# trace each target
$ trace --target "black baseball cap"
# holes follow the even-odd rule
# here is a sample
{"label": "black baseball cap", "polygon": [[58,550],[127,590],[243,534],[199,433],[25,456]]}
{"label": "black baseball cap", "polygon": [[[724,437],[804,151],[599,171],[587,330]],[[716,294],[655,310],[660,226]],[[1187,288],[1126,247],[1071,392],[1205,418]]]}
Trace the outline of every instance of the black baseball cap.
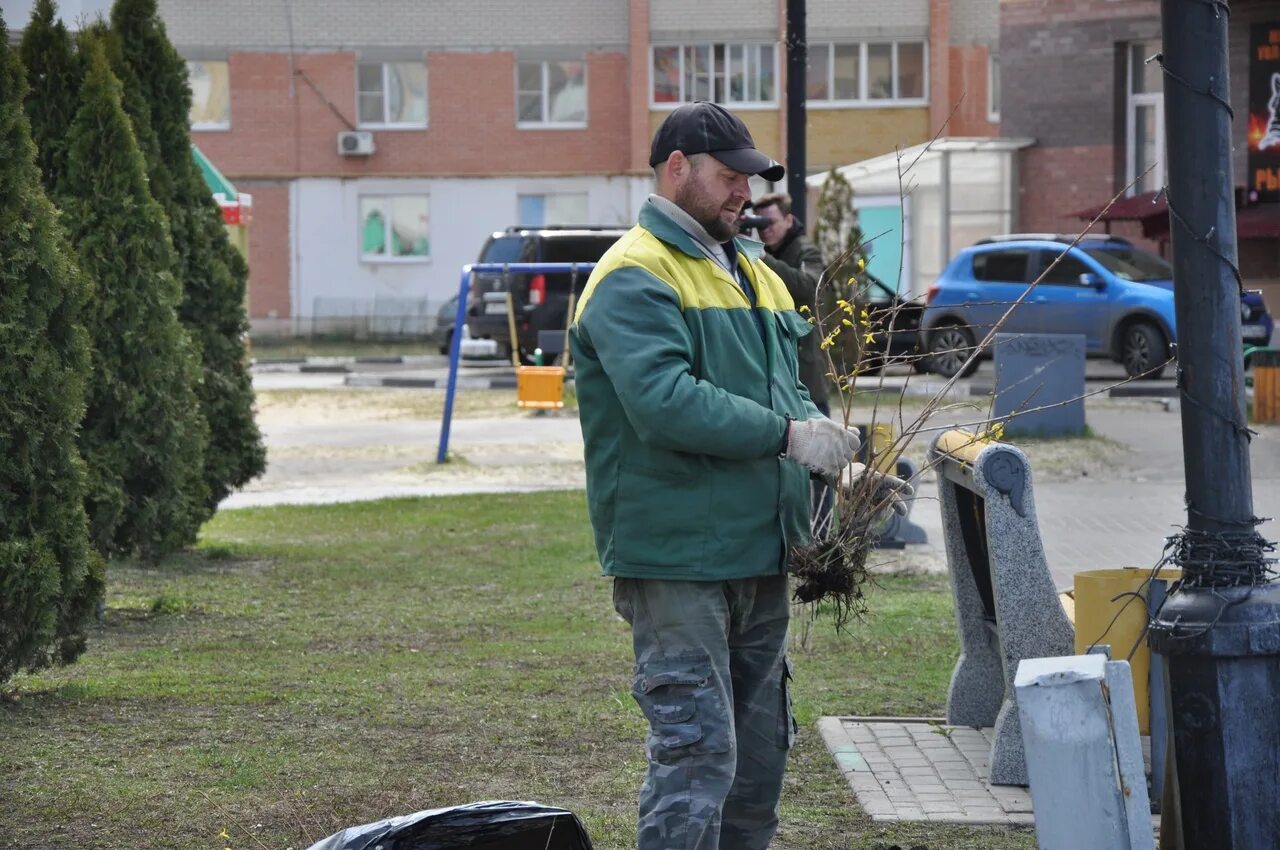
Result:
{"label": "black baseball cap", "polygon": [[719,105],[710,102],[699,101],[680,106],[669,114],[658,129],[652,141],[650,167],[666,161],[675,150],[686,154],[709,153],[726,166],[741,173],[758,175],[771,182],[781,181],[785,174],[784,167],[756,149],[750,133],[741,119]]}

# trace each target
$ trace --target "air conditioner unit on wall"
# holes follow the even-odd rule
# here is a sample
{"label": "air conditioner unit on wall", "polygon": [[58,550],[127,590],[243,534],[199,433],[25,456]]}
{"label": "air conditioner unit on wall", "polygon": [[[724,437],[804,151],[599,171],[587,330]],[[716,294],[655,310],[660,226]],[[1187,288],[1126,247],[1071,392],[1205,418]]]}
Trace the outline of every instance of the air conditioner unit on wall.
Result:
{"label": "air conditioner unit on wall", "polygon": [[373,133],[368,131],[344,131],[337,134],[337,145],[339,154],[343,156],[368,156],[374,154],[375,148]]}

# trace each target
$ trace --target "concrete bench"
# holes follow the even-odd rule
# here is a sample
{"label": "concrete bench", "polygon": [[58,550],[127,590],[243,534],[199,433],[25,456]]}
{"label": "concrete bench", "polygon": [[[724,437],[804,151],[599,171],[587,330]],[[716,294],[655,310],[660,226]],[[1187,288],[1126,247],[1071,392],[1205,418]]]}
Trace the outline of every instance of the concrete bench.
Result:
{"label": "concrete bench", "polygon": [[947,723],[994,729],[989,778],[992,785],[1028,785],[1028,780],[1013,680],[1021,659],[1074,655],[1074,630],[1060,600],[1047,564],[1037,522],[1029,461],[1018,448],[960,430],[941,432],[930,445],[929,460],[937,472],[945,543],[961,649],[948,692]]}

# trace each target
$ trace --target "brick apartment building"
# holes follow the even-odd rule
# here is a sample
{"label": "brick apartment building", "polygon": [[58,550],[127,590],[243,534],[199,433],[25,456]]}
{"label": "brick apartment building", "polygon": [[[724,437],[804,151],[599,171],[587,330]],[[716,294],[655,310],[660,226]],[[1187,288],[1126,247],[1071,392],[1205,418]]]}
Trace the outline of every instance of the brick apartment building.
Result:
{"label": "brick apartment building", "polygon": [[[542,0],[532,3],[503,0],[289,0],[277,4],[249,0],[159,0],[169,36],[191,66],[193,141],[255,203],[250,238],[250,312],[256,332],[300,332],[350,317],[433,315],[457,288],[460,266],[474,261],[487,234],[511,224],[630,223],[652,185],[647,159],[651,133],[675,104],[713,98],[743,115],[761,149],[785,157],[785,0]],[[998,34],[998,0],[809,0],[808,163],[814,172],[926,141],[950,118],[947,135],[989,136],[995,133],[994,49]],[[29,16],[30,0],[0,2],[14,30]],[[67,0],[66,20],[110,3]]]}
{"label": "brick apartment building", "polygon": [[[1076,232],[1084,223],[1079,213],[1100,208],[1122,191],[1131,198],[1112,207],[1112,232],[1146,241],[1149,246],[1167,250],[1169,216],[1160,189],[1165,182],[1163,76],[1160,66],[1149,58],[1161,51],[1160,4],[1154,0],[1000,0],[1000,61],[1005,78],[1035,82],[1004,88],[1000,128],[1004,135],[1033,137],[1036,144],[1020,152],[1017,207],[1017,229],[1032,232]],[[1267,120],[1269,87],[1263,97],[1250,93],[1251,78],[1258,76],[1256,30],[1271,25],[1280,32],[1280,2],[1236,0],[1230,4],[1229,45],[1230,101],[1234,114],[1233,169],[1240,205],[1237,212],[1241,272],[1249,285],[1265,289],[1272,308],[1280,303],[1280,205],[1253,191],[1257,168],[1250,165]]]}

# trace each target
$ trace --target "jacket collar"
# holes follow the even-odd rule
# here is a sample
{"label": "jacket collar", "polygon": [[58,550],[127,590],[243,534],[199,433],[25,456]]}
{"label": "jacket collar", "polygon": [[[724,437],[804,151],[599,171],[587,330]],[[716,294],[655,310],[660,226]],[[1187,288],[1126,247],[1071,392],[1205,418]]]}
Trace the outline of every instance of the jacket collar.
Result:
{"label": "jacket collar", "polygon": [[[656,206],[652,200],[646,200],[640,211],[638,220],[639,225],[659,239],[691,257],[698,259],[705,259],[705,255],[696,242],[693,236]],[[757,260],[762,255],[764,247],[762,243],[748,237],[738,236],[733,241],[738,253],[743,256],[750,262]]]}

